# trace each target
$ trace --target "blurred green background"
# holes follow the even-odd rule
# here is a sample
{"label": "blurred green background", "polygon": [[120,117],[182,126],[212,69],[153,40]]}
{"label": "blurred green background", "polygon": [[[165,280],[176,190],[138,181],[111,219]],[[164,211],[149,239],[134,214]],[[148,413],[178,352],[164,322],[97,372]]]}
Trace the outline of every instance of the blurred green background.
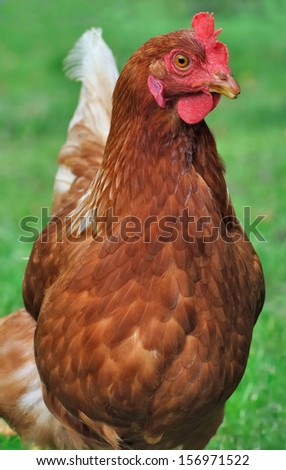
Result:
{"label": "blurred green background", "polygon": [[[227,180],[238,215],[242,218],[244,206],[251,206],[253,220],[258,214],[267,216],[259,227],[267,242],[252,240],[264,266],[267,288],[267,299],[263,313],[256,327],[247,371],[239,387],[228,403],[224,423],[210,444],[209,449],[286,449],[285,367],[286,357],[285,309],[286,303],[286,165],[285,152],[286,130],[286,95],[285,91],[286,39],[285,29],[286,5],[284,1],[237,0],[236,2],[203,0],[147,0],[135,2],[131,0],[25,0],[0,0],[0,155],[1,163],[0,200],[1,236],[0,257],[0,315],[6,315],[21,306],[21,280],[31,245],[19,243],[21,217],[32,214],[39,216],[41,207],[50,205],[58,152],[65,139],[67,126],[77,103],[80,84],[67,81],[62,72],[63,59],[74,43],[85,30],[93,26],[102,26],[105,39],[113,50],[120,69],[132,52],[149,37],[188,26],[194,13],[205,10],[215,12],[217,27],[224,27],[220,39],[228,45],[232,72],[241,85],[242,93],[237,101],[222,99],[220,105],[206,120],[215,134],[219,150],[227,165]],[[0,435],[0,448],[23,448],[18,438]]]}

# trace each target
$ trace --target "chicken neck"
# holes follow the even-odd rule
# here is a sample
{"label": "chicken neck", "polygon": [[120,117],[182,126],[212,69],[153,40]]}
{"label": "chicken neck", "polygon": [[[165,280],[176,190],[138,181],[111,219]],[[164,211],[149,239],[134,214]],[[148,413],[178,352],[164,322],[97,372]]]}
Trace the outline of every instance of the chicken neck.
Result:
{"label": "chicken neck", "polygon": [[[145,215],[158,215],[164,204],[169,216],[186,206],[196,183],[198,173],[203,178],[220,208],[221,214],[226,215],[227,205],[227,192],[224,177],[224,167],[218,155],[214,139],[210,130],[204,121],[194,125],[187,125],[178,116],[176,107],[171,107],[162,110],[156,107],[150,98],[149,103],[137,104],[138,113],[129,114],[125,107],[121,106],[120,113],[115,114],[112,120],[111,129],[106,148],[101,175],[96,190],[96,207],[106,210],[112,208],[115,214],[121,216],[131,215],[140,216],[143,206]],[[178,207],[171,207],[166,202],[169,196],[181,193],[179,200]]]}

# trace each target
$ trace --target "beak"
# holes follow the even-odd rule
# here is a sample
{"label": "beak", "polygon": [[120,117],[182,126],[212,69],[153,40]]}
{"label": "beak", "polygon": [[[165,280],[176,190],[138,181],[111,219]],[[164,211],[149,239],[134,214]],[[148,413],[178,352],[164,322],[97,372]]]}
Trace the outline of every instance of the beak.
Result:
{"label": "beak", "polygon": [[237,98],[240,92],[240,88],[238,84],[234,78],[229,74],[221,73],[217,72],[215,76],[214,80],[208,83],[210,93],[211,92],[213,92],[221,94],[232,99],[233,99]]}

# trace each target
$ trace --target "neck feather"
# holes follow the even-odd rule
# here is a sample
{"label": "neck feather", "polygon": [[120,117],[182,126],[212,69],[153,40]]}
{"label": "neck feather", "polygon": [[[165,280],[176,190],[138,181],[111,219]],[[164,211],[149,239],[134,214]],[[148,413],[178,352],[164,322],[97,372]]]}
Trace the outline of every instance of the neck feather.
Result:
{"label": "neck feather", "polygon": [[150,106],[154,112],[140,115],[128,115],[120,122],[113,121],[109,138],[107,144],[101,174],[96,190],[97,207],[101,207],[105,210],[112,207],[125,215],[132,209],[138,208],[149,203],[154,198],[160,199],[176,191],[187,174],[190,186],[197,173],[206,181],[224,216],[227,205],[227,191],[224,176],[224,166],[218,155],[214,139],[211,132],[204,121],[194,126],[187,125],[179,118],[175,109],[161,109],[154,107],[152,102]]}
{"label": "neck feather", "polygon": [[75,211],[77,216],[94,210],[103,215],[110,209],[119,217],[130,215],[139,216],[144,206],[144,214],[154,215],[164,207],[166,199],[180,188],[183,196],[180,201],[182,211],[187,197],[191,197],[192,187],[198,174],[202,177],[209,188],[223,216],[227,215],[228,199],[224,175],[224,167],[218,155],[213,135],[204,121],[194,125],[187,125],[179,118],[175,105],[160,109],[147,89],[147,73],[140,74],[131,82],[129,74],[123,71],[116,86],[114,94],[111,127],[105,150],[102,167],[84,200]]}

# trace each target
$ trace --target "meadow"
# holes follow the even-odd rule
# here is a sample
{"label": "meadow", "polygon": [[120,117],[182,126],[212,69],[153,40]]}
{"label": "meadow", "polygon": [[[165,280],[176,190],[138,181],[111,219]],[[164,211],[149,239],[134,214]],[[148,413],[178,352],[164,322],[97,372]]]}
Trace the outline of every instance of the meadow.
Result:
{"label": "meadow", "polygon": [[[0,0],[0,267],[0,316],[6,315],[22,306],[21,283],[31,244],[19,242],[21,231],[20,220],[27,215],[41,216],[41,207],[50,207],[58,151],[65,140],[67,127],[78,100],[79,84],[67,80],[62,71],[62,62],[69,50],[84,31],[93,26],[101,26],[104,37],[114,52],[120,69],[133,51],[149,37],[188,26],[193,14],[199,11],[215,11],[217,27],[223,27],[221,38],[229,47],[231,68],[242,89],[239,99],[234,101],[223,98],[217,109],[207,118],[207,122],[214,132],[219,150],[226,163],[228,185],[238,216],[244,221],[245,207],[251,207],[251,221],[260,215],[264,216],[258,228],[265,241],[251,238],[263,264],[267,289],[265,306],[255,329],[247,371],[240,385],[227,404],[225,420],[214,439],[209,444],[208,449],[286,449],[286,413],[285,390],[286,337],[285,320],[286,298],[286,163],[285,153],[286,133],[286,103],[285,80],[286,36],[285,30],[286,4],[282,0],[268,1],[242,0],[235,2],[204,0],[147,0],[136,2],[129,0],[65,0],[57,1],[29,0]],[[0,449],[25,448],[17,436],[0,435]]]}

